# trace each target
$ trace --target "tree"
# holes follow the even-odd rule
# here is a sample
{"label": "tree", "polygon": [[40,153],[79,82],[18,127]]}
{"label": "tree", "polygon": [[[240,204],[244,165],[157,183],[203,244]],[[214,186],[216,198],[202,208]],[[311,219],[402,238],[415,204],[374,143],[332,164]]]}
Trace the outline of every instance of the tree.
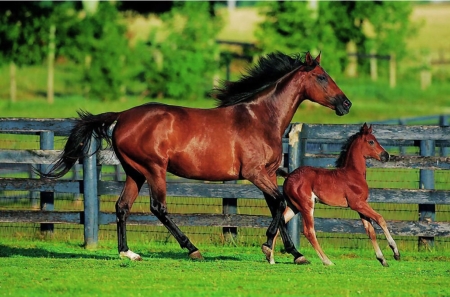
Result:
{"label": "tree", "polygon": [[165,96],[173,98],[193,98],[205,95],[206,91],[210,90],[213,84],[213,77],[219,63],[219,50],[215,40],[220,24],[220,20],[211,14],[209,2],[176,2],[170,12],[160,15],[164,25],[152,31],[149,38],[149,46],[143,50],[147,53],[139,55],[143,58],[143,67],[140,77],[144,79],[148,90],[148,94],[152,96]]}
{"label": "tree", "polygon": [[368,53],[374,50],[378,53],[388,54],[394,52],[400,55],[406,51],[406,39],[414,30],[409,22],[409,16],[412,10],[411,4],[407,2],[383,1],[323,1],[315,2],[317,7],[312,6],[310,2],[278,1],[276,2],[263,2],[263,13],[265,17],[257,32],[257,37],[262,48],[266,51],[280,50],[287,52],[300,52],[314,49],[321,50],[324,54],[323,60],[328,70],[342,72],[347,62],[346,47],[349,42],[355,42],[358,53]]}
{"label": "tree", "polygon": [[127,78],[124,72],[126,61],[129,57],[129,49],[128,42],[126,38],[126,26],[120,22],[120,15],[115,3],[107,2],[99,2],[96,11],[92,13],[84,12],[82,13],[78,12],[60,28],[61,41],[60,46],[60,52],[76,62],[80,65],[83,65],[83,82],[86,96],[97,98],[104,100],[112,100],[119,99],[124,93],[123,87]]}
{"label": "tree", "polygon": [[13,103],[16,99],[16,66],[31,65],[41,63],[46,57],[48,50],[49,29],[50,27],[49,19],[52,12],[52,7],[51,3],[45,2],[24,2],[19,5],[15,2],[7,2],[2,2],[2,8],[0,14],[0,64],[10,63],[10,96]]}

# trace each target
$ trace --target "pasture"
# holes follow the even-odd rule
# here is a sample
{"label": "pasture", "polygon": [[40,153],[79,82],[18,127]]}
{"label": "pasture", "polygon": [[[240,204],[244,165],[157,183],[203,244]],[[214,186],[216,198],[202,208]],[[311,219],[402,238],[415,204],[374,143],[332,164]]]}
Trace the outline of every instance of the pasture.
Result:
{"label": "pasture", "polygon": [[262,296],[266,295],[279,296],[448,296],[450,292],[448,284],[450,280],[450,271],[448,267],[450,256],[449,252],[424,254],[415,252],[403,253],[401,261],[390,261],[391,267],[383,267],[374,260],[373,252],[366,250],[328,250],[329,254],[336,266],[324,267],[312,248],[303,248],[302,252],[309,257],[312,263],[308,265],[294,265],[290,256],[277,254],[277,265],[268,265],[258,247],[201,246],[206,260],[199,262],[188,260],[178,245],[150,242],[137,244],[136,249],[144,257],[142,262],[132,262],[126,259],[119,259],[115,250],[115,243],[104,241],[96,251],[85,250],[75,242],[35,241],[3,241],[0,245],[0,296],[7,296],[109,296],[116,295],[119,291],[121,296]]}

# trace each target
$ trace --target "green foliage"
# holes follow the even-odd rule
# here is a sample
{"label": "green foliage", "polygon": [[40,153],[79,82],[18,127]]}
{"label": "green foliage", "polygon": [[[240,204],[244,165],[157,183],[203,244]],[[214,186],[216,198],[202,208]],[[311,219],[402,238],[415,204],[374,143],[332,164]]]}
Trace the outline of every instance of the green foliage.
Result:
{"label": "green foliage", "polygon": [[375,1],[319,1],[316,8],[312,7],[310,2],[284,1],[262,2],[265,19],[260,25],[256,35],[265,53],[277,50],[295,53],[309,51],[316,52],[320,50],[324,55],[324,64],[329,72],[342,72],[347,64],[346,49],[348,42],[356,43],[358,53],[367,53],[374,51],[379,54],[387,54],[396,53],[399,58],[406,53],[406,38],[412,34],[413,28],[409,21],[409,16],[412,10],[412,6],[409,2]]}
{"label": "green foliage", "polygon": [[8,63],[13,62],[19,66],[36,64],[42,62],[47,53],[48,35],[50,25],[49,20],[52,10],[50,4],[43,2],[24,2],[19,5],[12,1],[10,2],[2,2],[2,8],[0,14],[0,63]]}
{"label": "green foliage", "polygon": [[80,15],[75,13],[72,18],[67,21],[62,35],[67,37],[61,44],[61,52],[71,59],[83,66],[83,72],[82,79],[87,96],[97,98],[104,100],[112,100],[120,98],[122,94],[123,87],[127,79],[124,71],[126,60],[129,56],[129,49],[126,37],[126,27],[120,21],[120,15],[114,3],[106,2],[100,2],[95,13]]}
{"label": "green foliage", "polygon": [[139,51],[144,52],[140,56],[143,67],[140,77],[146,82],[148,95],[160,97],[181,98],[190,98],[203,97],[206,91],[212,88],[214,72],[218,69],[219,61],[219,51],[215,40],[220,24],[220,20],[210,14],[208,2],[176,2],[173,9],[169,12],[160,16],[164,26],[157,29],[165,31],[162,38],[156,30],[152,31],[149,38],[150,45],[145,47],[141,45]]}

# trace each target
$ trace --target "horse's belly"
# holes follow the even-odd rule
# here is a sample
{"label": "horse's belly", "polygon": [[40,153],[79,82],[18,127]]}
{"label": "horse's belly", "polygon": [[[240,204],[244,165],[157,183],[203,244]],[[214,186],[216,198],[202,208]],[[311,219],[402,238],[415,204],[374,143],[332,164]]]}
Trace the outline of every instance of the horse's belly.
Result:
{"label": "horse's belly", "polygon": [[177,153],[169,159],[168,171],[178,176],[192,179],[207,180],[211,181],[234,180],[239,179],[240,175],[240,167],[232,156],[228,156],[225,154],[214,153],[202,154]]}

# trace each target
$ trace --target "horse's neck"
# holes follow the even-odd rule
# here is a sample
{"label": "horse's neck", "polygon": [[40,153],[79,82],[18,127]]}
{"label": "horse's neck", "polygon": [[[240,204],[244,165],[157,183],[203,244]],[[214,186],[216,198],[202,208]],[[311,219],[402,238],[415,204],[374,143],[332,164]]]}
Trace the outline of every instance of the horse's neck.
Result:
{"label": "horse's neck", "polygon": [[343,167],[347,169],[350,169],[356,171],[364,176],[365,179],[366,173],[366,161],[364,156],[361,152],[361,151],[358,147],[358,143],[353,142],[347,152],[345,163]]}
{"label": "horse's neck", "polygon": [[302,92],[298,90],[304,88],[294,81],[302,80],[294,72],[282,78],[273,88],[272,88],[258,99],[258,105],[263,107],[258,111],[261,113],[265,113],[266,118],[271,121],[271,127],[277,131],[282,136],[290,123],[295,113],[301,102],[306,98],[301,97]]}

